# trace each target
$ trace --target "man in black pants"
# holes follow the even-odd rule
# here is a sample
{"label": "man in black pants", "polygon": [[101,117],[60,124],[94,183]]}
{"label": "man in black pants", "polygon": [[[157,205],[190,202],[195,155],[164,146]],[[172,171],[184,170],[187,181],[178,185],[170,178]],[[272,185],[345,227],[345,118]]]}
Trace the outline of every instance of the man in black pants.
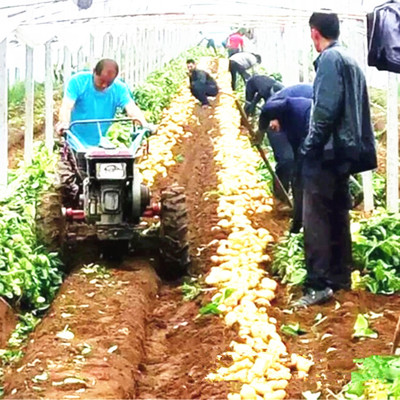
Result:
{"label": "man in black pants", "polygon": [[[295,159],[292,147],[289,142],[286,132],[282,130],[278,132],[269,129],[270,118],[266,112],[266,106],[268,102],[273,100],[276,101],[288,98],[289,97],[297,97],[312,98],[313,93],[312,86],[308,84],[298,84],[283,89],[278,92],[269,98],[262,108],[259,121],[259,131],[263,133],[267,133],[269,143],[273,151],[276,164],[275,170],[277,175],[287,192],[294,177],[294,173]],[[283,200],[285,199],[280,193],[279,187],[274,181],[274,194],[278,199]]]}
{"label": "man in black pants", "polygon": [[229,72],[231,73],[232,81],[232,89],[235,90],[236,88],[236,84],[237,74],[239,73],[243,79],[245,84],[246,84],[251,75],[246,71],[248,70],[256,65],[261,63],[261,55],[255,54],[248,52],[240,52],[230,56],[229,61]]}
{"label": "man in black pants", "polygon": [[[298,233],[302,226],[303,196],[303,186],[301,174],[302,168],[301,156],[299,154],[300,147],[308,133],[309,127],[309,123],[312,100],[311,96],[307,97],[286,97],[282,96],[279,98],[274,96],[264,105],[261,123],[265,125],[269,124],[270,128],[281,135],[285,135],[292,148],[294,156],[294,163],[292,183],[293,203],[293,218],[290,233]],[[304,96],[312,94],[308,90],[304,90]]]}
{"label": "man in black pants", "polygon": [[216,83],[214,79],[205,71],[197,69],[195,61],[192,59],[187,59],[187,66],[189,73],[190,84],[190,88],[192,93],[201,103],[204,109],[205,108],[209,107],[209,102],[207,96],[216,96],[218,93],[218,88]]}
{"label": "man in black pants", "polygon": [[317,51],[321,53],[315,62],[316,74],[314,85],[314,104],[311,116],[310,130],[302,146],[304,190],[303,207],[304,238],[307,275],[304,296],[293,305],[297,307],[305,307],[326,301],[332,297],[334,290],[350,288],[351,240],[349,210],[351,206],[349,191],[349,174],[377,168],[375,142],[371,123],[369,102],[365,77],[359,66],[337,42],[339,35],[339,20],[337,15],[332,13],[313,13],[310,19],[311,37]]}

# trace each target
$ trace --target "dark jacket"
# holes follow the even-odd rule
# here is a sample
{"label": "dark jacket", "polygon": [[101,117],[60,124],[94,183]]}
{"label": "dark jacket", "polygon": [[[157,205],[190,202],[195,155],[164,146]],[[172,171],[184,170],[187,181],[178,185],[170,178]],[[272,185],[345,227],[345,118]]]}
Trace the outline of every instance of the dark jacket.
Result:
{"label": "dark jacket", "polygon": [[245,110],[248,115],[253,113],[258,102],[262,99],[266,102],[269,98],[272,95],[280,90],[285,87],[281,83],[270,77],[263,75],[255,75],[248,80],[246,84],[246,94],[245,92],[246,101]]}
{"label": "dark jacket", "polygon": [[274,107],[270,107],[272,102],[277,102],[280,100],[284,100],[291,97],[293,98],[300,97],[305,98],[312,99],[313,95],[313,88],[311,84],[297,84],[285,88],[276,93],[272,96],[269,99],[262,108],[259,120],[259,130],[264,131],[268,128],[270,121],[274,119],[278,119],[280,118],[273,117]]}
{"label": "dark jacket", "polygon": [[312,112],[310,131],[305,140],[301,151],[305,159],[324,162],[330,162],[336,166],[348,165],[348,172],[353,173],[366,171],[376,168],[377,164],[375,142],[370,115],[370,108],[365,77],[355,60],[348,55],[345,49],[334,42],[322,52],[315,62],[315,67],[317,72],[314,84],[314,104]]}
{"label": "dark jacket", "polygon": [[189,77],[191,86],[196,83],[198,83],[216,85],[216,84],[215,80],[205,71],[196,69],[190,73]]}
{"label": "dark jacket", "polygon": [[263,108],[263,111],[269,120],[277,119],[280,124],[281,130],[286,133],[288,139],[296,159],[300,147],[308,133],[310,114],[312,99],[303,97],[289,97],[287,98],[272,98],[267,102]]}
{"label": "dark jacket", "polygon": [[367,15],[368,60],[368,66],[376,66],[378,70],[383,70],[400,73],[400,28],[400,3],[397,1],[389,1],[375,8],[373,12]]}
{"label": "dark jacket", "polygon": [[276,99],[280,98],[297,97],[312,98],[313,96],[313,87],[311,84],[305,83],[299,83],[301,84],[297,84],[284,88],[278,92],[274,94],[274,98]]}

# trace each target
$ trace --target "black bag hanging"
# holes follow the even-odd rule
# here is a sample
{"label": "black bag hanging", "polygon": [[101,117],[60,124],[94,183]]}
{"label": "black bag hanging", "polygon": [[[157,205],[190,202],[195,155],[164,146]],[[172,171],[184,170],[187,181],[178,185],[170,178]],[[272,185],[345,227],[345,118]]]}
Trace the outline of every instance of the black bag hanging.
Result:
{"label": "black bag hanging", "polygon": [[392,0],[376,7],[372,13],[367,14],[367,28],[368,50],[368,65],[377,67],[378,70],[383,70],[400,73],[400,2]]}

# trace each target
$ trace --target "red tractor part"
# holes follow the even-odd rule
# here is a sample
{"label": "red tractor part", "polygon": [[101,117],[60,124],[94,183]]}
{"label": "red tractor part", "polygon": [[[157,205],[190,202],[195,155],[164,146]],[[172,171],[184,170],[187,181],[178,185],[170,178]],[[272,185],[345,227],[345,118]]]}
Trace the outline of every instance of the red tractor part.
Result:
{"label": "red tractor part", "polygon": [[145,212],[143,213],[143,217],[147,217],[149,218],[157,216],[159,216],[161,212],[161,207],[160,203],[154,203],[149,206],[147,206]]}
{"label": "red tractor part", "polygon": [[63,208],[63,214],[66,218],[67,220],[74,221],[81,221],[85,219],[85,214],[84,210],[77,210],[70,208]]}

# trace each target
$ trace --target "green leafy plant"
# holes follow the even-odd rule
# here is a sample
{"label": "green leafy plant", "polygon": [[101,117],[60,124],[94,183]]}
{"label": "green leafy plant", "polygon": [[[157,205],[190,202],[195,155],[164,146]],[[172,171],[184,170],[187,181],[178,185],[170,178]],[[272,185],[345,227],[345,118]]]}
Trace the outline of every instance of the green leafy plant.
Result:
{"label": "green leafy plant", "polygon": [[307,332],[301,328],[299,323],[294,324],[282,325],[280,329],[282,333],[283,333],[288,336],[296,336],[305,334]]}
{"label": "green leafy plant", "polygon": [[234,289],[227,288],[229,289],[224,289],[222,293],[219,293],[213,297],[212,301],[201,308],[200,307],[199,314],[202,315],[214,314],[216,315],[221,313],[219,307],[223,302],[225,300],[234,292]]}
{"label": "green leafy plant", "polygon": [[202,291],[201,286],[194,280],[192,280],[187,282],[183,282],[183,283],[181,287],[183,298],[186,301],[191,301],[198,297]]}
{"label": "green leafy plant", "polygon": [[3,366],[19,361],[23,355],[22,347],[26,342],[30,333],[33,331],[40,321],[40,318],[34,315],[34,313],[29,312],[24,314],[19,315],[19,321],[15,329],[8,340],[6,349],[0,350],[0,356]]}
{"label": "green leafy plant", "polygon": [[367,358],[353,360],[358,366],[358,370],[351,373],[351,382],[345,388],[345,393],[346,397],[361,399],[383,399],[394,400],[400,398],[400,357],[396,356],[380,356],[374,355]]}
{"label": "green leafy plant", "polygon": [[117,147],[124,147],[129,148],[132,142],[132,128],[133,130],[132,124],[127,124],[116,122],[111,125],[107,132],[107,136],[111,143]]}
{"label": "green leafy plant", "polygon": [[54,169],[54,158],[48,154],[44,148],[40,146],[31,165],[27,168],[21,167],[14,173],[10,175],[10,180],[8,189],[9,195],[0,202],[0,295],[6,298],[13,305],[22,309],[43,309],[47,308],[62,281],[62,274],[59,268],[61,263],[57,253],[48,253],[45,248],[37,239],[35,227],[35,219],[36,205],[40,198],[41,193],[49,189],[49,182],[53,181],[52,176]]}
{"label": "green leafy plant", "polygon": [[374,293],[392,294],[400,290],[400,218],[396,215],[379,214],[371,218],[362,220],[353,225],[352,238],[353,236],[353,257],[355,265],[359,269],[359,273],[353,274],[353,278],[359,278],[353,282],[353,288],[358,288],[367,289]]}
{"label": "green leafy plant", "polygon": [[366,316],[362,314],[358,314],[357,317],[354,327],[354,330],[353,337],[358,338],[378,338],[378,333],[370,328],[369,326],[369,322]]}
{"label": "green leafy plant", "polygon": [[292,232],[283,238],[274,246],[273,255],[273,260],[271,268],[273,273],[278,275],[282,280],[283,283],[288,283],[294,285],[299,285],[303,283],[307,274],[305,267],[304,247],[304,243],[303,233],[293,234]]}

